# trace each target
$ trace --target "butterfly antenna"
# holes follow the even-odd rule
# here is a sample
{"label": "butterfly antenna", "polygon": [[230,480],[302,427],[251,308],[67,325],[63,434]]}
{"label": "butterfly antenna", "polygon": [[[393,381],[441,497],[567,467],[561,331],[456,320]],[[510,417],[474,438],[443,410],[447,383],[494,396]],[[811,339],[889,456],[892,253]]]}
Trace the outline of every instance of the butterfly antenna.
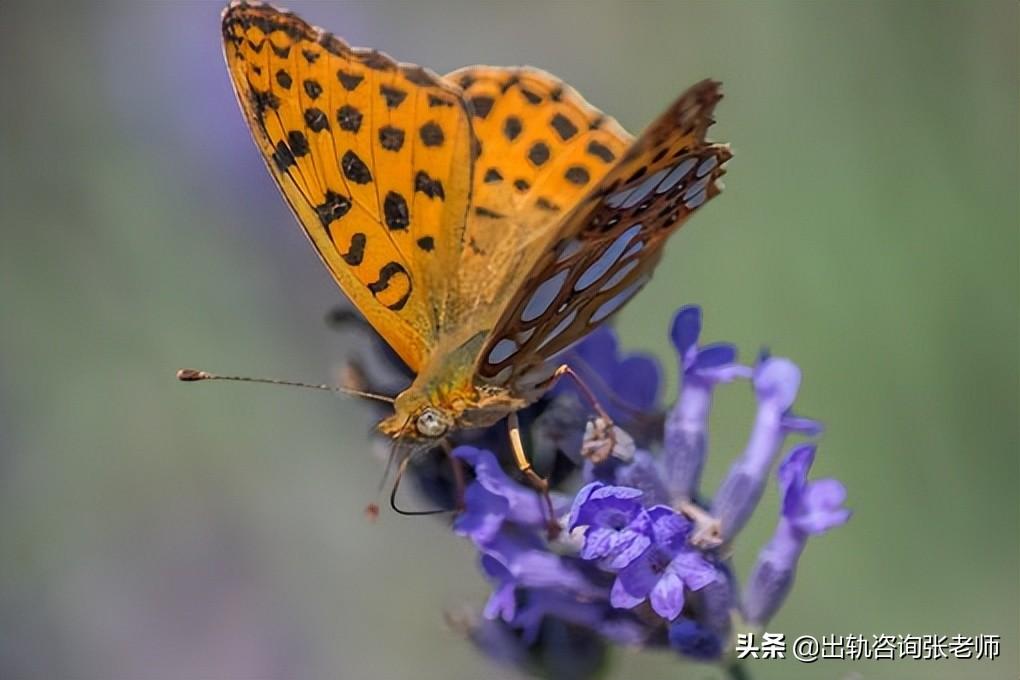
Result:
{"label": "butterfly antenna", "polygon": [[281,385],[321,390],[394,404],[394,398],[345,387],[322,384],[315,384],[292,381],[238,376],[224,376],[194,369],[179,369],[176,375],[177,379],[184,382],[213,381],[213,380]]}

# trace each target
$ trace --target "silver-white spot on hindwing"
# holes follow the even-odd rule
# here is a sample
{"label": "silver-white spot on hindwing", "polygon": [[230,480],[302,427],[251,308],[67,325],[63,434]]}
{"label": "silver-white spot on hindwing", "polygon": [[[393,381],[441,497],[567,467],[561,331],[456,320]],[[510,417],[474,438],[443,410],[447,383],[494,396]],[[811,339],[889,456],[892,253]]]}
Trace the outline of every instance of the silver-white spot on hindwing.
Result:
{"label": "silver-white spot on hindwing", "polygon": [[487,358],[487,362],[491,365],[498,365],[517,352],[520,349],[517,343],[507,338],[502,338],[492,349]]}
{"label": "silver-white spot on hindwing", "polygon": [[717,160],[716,156],[712,155],[700,163],[696,171],[696,176],[699,178],[703,177],[714,169],[717,164]]}
{"label": "silver-white spot on hindwing", "polygon": [[613,194],[606,199],[607,206],[614,209],[619,207],[633,191],[634,187],[627,187]]}
{"label": "silver-white spot on hindwing", "polygon": [[690,157],[673,166],[671,171],[662,181],[656,189],[656,194],[662,194],[671,190],[680,183],[698,162],[698,158]]}
{"label": "silver-white spot on hindwing", "polygon": [[553,302],[561,290],[569,272],[568,268],[564,269],[548,279],[536,288],[521,314],[521,320],[527,323],[543,315]]}
{"label": "silver-white spot on hindwing", "polygon": [[599,322],[614,312],[631,298],[635,292],[647,281],[647,277],[642,277],[618,293],[600,306],[592,315],[589,320],[589,324],[594,324]]}
{"label": "silver-white spot on hindwing", "polygon": [[693,210],[703,204],[707,198],[707,192],[703,190],[684,202],[685,207],[690,210]]}
{"label": "silver-white spot on hindwing", "polygon": [[560,321],[542,340],[542,341],[538,347],[540,349],[544,347],[561,334],[571,325],[577,315],[577,309],[575,309]]}
{"label": "silver-white spot on hindwing", "polygon": [[635,259],[624,265],[616,272],[599,288],[599,292],[604,292],[610,290],[617,285],[639,264],[639,260]]}
{"label": "silver-white spot on hindwing", "polygon": [[620,258],[624,251],[633,239],[641,230],[643,224],[639,223],[632,226],[625,231],[603,252],[601,256],[584,271],[574,284],[574,291],[582,291],[600,279],[605,275]]}
{"label": "silver-white spot on hindwing", "polygon": [[707,196],[706,188],[708,183],[713,178],[710,176],[706,176],[692,184],[687,188],[682,197],[685,207],[692,210],[698,207],[706,200]]}
{"label": "silver-white spot on hindwing", "polygon": [[668,167],[653,174],[638,185],[622,204],[622,209],[628,209],[636,205],[649,195],[656,186],[670,170]]}
{"label": "silver-white spot on hindwing", "polygon": [[631,246],[622,256],[621,259],[625,259],[635,254],[643,249],[644,245],[644,241],[638,241]]}

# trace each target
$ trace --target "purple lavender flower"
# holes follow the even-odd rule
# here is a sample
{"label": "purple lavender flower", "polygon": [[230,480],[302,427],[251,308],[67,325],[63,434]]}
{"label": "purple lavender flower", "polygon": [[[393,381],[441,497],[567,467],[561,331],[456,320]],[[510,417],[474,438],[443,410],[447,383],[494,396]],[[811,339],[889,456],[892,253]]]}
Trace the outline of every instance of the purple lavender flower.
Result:
{"label": "purple lavender flower", "polygon": [[723,651],[723,640],[716,633],[694,620],[683,617],[680,617],[669,626],[669,642],[671,647],[682,655],[699,660],[713,660],[719,658]]}
{"label": "purple lavender flower", "polygon": [[663,461],[666,481],[672,494],[678,498],[693,499],[700,481],[707,448],[708,419],[714,390],[717,384],[751,376],[751,369],[736,363],[737,351],[732,345],[721,343],[698,347],[702,323],[700,307],[687,306],[680,309],[673,319],[671,338],[680,358],[682,378],[678,401],[667,417],[664,436],[665,450]]}
{"label": "purple lavender flower", "polygon": [[[795,447],[777,470],[783,507],[776,531],[759,556],[743,594],[728,559],[728,543],[750,518],[765,488],[768,474],[789,433],[817,436],[822,428],[816,421],[794,415],[792,408],[800,385],[800,370],[790,359],[761,356],[753,369],[739,364],[735,347],[725,343],[698,345],[702,326],[701,309],[682,307],[673,320],[671,335],[683,374],[679,397],[664,423],[657,402],[661,378],[654,360],[620,352],[614,333],[604,328],[562,356],[584,377],[619,426],[646,429],[636,438],[637,450],[627,460],[611,455],[603,461],[581,460],[578,453],[588,414],[587,405],[564,383],[520,415],[529,454],[537,453],[552,467],[551,486],[560,491],[566,481],[582,488],[567,494],[553,492],[553,518],[537,493],[505,472],[498,461],[507,460],[502,426],[459,437],[453,455],[470,468],[471,481],[462,492],[465,509],[454,521],[454,531],[474,542],[493,591],[483,609],[483,620],[466,626],[468,636],[495,658],[553,676],[592,677],[605,661],[605,644],[666,648],[690,659],[722,662],[732,645],[733,621],[762,626],[778,610],[788,593],[807,538],[848,521],[844,487],[834,480],[808,481],[807,474],[815,454],[814,444]],[[752,383],[758,405],[748,444],[732,466],[710,506],[698,486],[708,451],[707,431],[714,391],[724,383],[747,379]],[[426,467],[410,466],[410,475],[423,477],[451,498],[455,491],[450,476],[440,473],[446,454],[429,455]],[[552,518],[567,528],[553,541],[546,530]],[[719,531],[722,540],[705,540],[705,530]]]}
{"label": "purple lavender flower", "polygon": [[598,631],[605,638],[618,644],[629,645],[640,645],[646,641],[650,632],[647,626],[629,613],[614,608],[604,601],[585,601],[569,597],[558,591],[546,591],[539,593],[533,593],[521,610],[515,622],[521,627],[524,642],[533,642],[537,639],[542,622],[551,617]]}
{"label": "purple lavender flower", "polygon": [[645,551],[651,543],[651,518],[638,499],[643,495],[640,490],[628,487],[608,486],[600,482],[593,482],[582,489],[575,499],[567,527],[571,531],[580,526],[585,527],[584,542],[579,555],[584,560],[598,560],[608,569],[619,569],[626,566]]}
{"label": "purple lavender flower", "polygon": [[[523,527],[538,528],[548,526],[547,511],[542,501],[531,488],[519,484],[508,477],[492,452],[468,446],[461,446],[454,450],[454,456],[469,464],[474,469],[475,481],[465,490],[465,509],[457,518],[454,525],[455,532],[471,537],[477,544],[484,544],[494,538],[506,520]],[[553,494],[553,505],[558,515],[566,510],[567,501],[557,494]]]}
{"label": "purple lavender flower", "polygon": [[807,475],[815,457],[816,445],[806,444],[793,449],[778,469],[777,473],[782,501],[780,518],[774,535],[762,551],[752,571],[744,603],[744,615],[749,624],[760,625],[767,623],[783,603],[791,588],[797,564],[809,536],[821,534],[850,520],[851,511],[842,506],[847,495],[844,486],[835,479],[808,481]]}
{"label": "purple lavender flower", "polygon": [[772,462],[781,449],[787,435],[794,432],[813,435],[820,431],[820,425],[811,420],[792,416],[790,411],[797,395],[801,378],[801,371],[790,359],[765,357],[756,366],[752,379],[758,406],[756,418],[745,451],[732,465],[712,503],[712,513],[718,521],[722,539],[726,541],[731,540],[744,526],[760,500]]}
{"label": "purple lavender flower", "polygon": [[[570,350],[565,358],[567,363],[574,363],[583,377],[590,373],[593,379],[589,386],[617,424],[624,425],[637,413],[647,413],[655,408],[662,380],[658,363],[654,357],[637,353],[621,354],[615,333],[609,327],[601,327],[593,332],[580,343]],[[576,388],[566,380],[555,387],[552,394],[575,392]]]}
{"label": "purple lavender flower", "polygon": [[611,592],[610,601],[614,607],[629,609],[633,608],[647,599],[655,612],[668,621],[675,619],[683,609],[685,589],[697,590],[715,581],[715,569],[701,554],[686,542],[692,524],[670,508],[663,506],[655,506],[648,511],[652,523],[651,532],[653,543],[642,554],[619,571]]}

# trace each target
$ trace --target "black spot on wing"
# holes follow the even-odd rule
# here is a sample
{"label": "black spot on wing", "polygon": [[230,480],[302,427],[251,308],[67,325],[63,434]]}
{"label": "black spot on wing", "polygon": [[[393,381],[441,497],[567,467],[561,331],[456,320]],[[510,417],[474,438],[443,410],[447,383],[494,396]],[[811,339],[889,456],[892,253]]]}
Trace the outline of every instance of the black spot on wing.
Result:
{"label": "black spot on wing", "polygon": [[521,120],[516,116],[510,115],[505,121],[503,127],[503,133],[507,140],[513,142],[521,133],[523,128]]}
{"label": "black spot on wing", "polygon": [[288,132],[287,141],[289,148],[294,158],[305,156],[309,153],[309,146],[306,136],[300,131],[295,130]]}
{"label": "black spot on wing", "polygon": [[275,75],[277,83],[284,89],[289,89],[292,84],[292,77],[283,69],[279,69]]}
{"label": "black spot on wing", "polygon": [[562,140],[566,141],[573,137],[578,132],[578,128],[565,116],[558,112],[551,120],[550,123]]}
{"label": "black spot on wing", "polygon": [[372,176],[368,167],[353,150],[347,150],[341,160],[341,166],[344,174],[347,179],[357,184],[366,184],[372,181]]}
{"label": "black spot on wing", "polygon": [[386,194],[383,205],[385,221],[388,228],[392,230],[403,230],[407,228],[409,224],[409,213],[407,203],[403,196],[396,192],[391,191]]}
{"label": "black spot on wing", "polygon": [[315,107],[311,107],[304,112],[304,119],[307,126],[314,132],[319,132],[330,127],[326,114],[321,110]]}
{"label": "black spot on wing", "polygon": [[281,140],[277,144],[274,152],[272,158],[278,169],[282,172],[286,172],[289,167],[296,164],[295,159],[289,148],[285,142]]}
{"label": "black spot on wing", "polygon": [[444,189],[440,180],[431,178],[425,171],[421,170],[416,174],[415,181],[415,191],[424,193],[427,197],[445,199]]}
{"label": "black spot on wing", "polygon": [[550,154],[548,146],[543,142],[539,141],[532,145],[528,153],[528,158],[535,166],[540,166],[549,160]]}
{"label": "black spot on wing", "polygon": [[378,280],[368,285],[369,290],[376,296],[388,288],[392,277],[403,274],[408,280],[408,289],[404,296],[394,303],[387,305],[390,310],[398,311],[404,307],[411,293],[411,281],[407,271],[403,266],[396,262],[391,261],[385,265],[380,269]]}
{"label": "black spot on wing", "polygon": [[353,266],[357,266],[361,264],[363,260],[367,240],[364,233],[357,232],[352,235],[348,249],[346,253],[340,253],[346,264]]}
{"label": "black spot on wing", "polygon": [[607,163],[610,163],[614,161],[616,157],[614,153],[607,147],[597,141],[592,140],[588,145],[586,151],[590,154],[598,158]]}
{"label": "black spot on wing", "polygon": [[346,91],[352,91],[356,89],[359,84],[363,81],[364,77],[359,74],[347,72],[342,69],[338,69],[337,76],[339,81]]}
{"label": "black spot on wing", "polygon": [[328,190],[325,195],[325,199],[323,203],[314,208],[323,226],[328,230],[332,222],[341,218],[348,213],[352,205],[350,199],[331,190]]}
{"label": "black spot on wing", "polygon": [[494,103],[494,99],[489,96],[477,96],[470,99],[470,103],[475,116],[484,119],[489,115]]}
{"label": "black spot on wing", "polygon": [[303,81],[303,88],[307,95],[313,100],[317,99],[322,94],[323,90],[322,86],[314,79],[307,79]]}
{"label": "black spot on wing", "polygon": [[398,107],[403,102],[407,95],[407,92],[398,88],[386,85],[380,85],[380,93],[383,97],[388,108],[393,109]]}
{"label": "black spot on wing", "polygon": [[362,113],[355,107],[348,105],[344,105],[337,110],[336,117],[341,129],[351,132],[357,133],[361,125],[363,117]]}
{"label": "black spot on wing", "polygon": [[441,127],[433,121],[429,121],[422,126],[419,132],[421,140],[426,147],[437,147],[442,145],[445,139]]}
{"label": "black spot on wing", "polygon": [[536,105],[542,102],[542,97],[535,93],[522,87],[520,90],[521,93],[530,104]]}
{"label": "black spot on wing", "polygon": [[379,130],[379,140],[381,145],[385,150],[392,151],[398,151],[402,148],[405,138],[405,134],[403,130],[393,126],[387,125]]}
{"label": "black spot on wing", "polygon": [[427,236],[421,238],[417,240],[417,244],[422,251],[429,252],[434,249],[434,240],[432,236]]}
{"label": "black spot on wing", "polygon": [[582,186],[586,184],[590,181],[590,174],[585,167],[578,165],[569,167],[565,174],[565,178],[570,182],[576,185]]}
{"label": "black spot on wing", "polygon": [[273,93],[269,91],[261,91],[251,88],[251,101],[257,115],[261,118],[268,109],[277,110],[280,105],[280,99]]}
{"label": "black spot on wing", "polygon": [[486,172],[484,176],[484,182],[489,184],[498,182],[502,181],[503,177],[501,173],[495,168],[489,168]]}

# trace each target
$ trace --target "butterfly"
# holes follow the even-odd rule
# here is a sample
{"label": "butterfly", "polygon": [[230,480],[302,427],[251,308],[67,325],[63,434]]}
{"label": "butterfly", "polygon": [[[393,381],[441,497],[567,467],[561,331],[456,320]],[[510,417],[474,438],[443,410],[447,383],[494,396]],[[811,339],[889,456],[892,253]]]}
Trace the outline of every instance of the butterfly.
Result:
{"label": "butterfly", "polygon": [[435,442],[454,430],[491,426],[538,399],[566,369],[552,359],[608,319],[646,284],[661,256],[665,241],[696,210],[719,193],[730,148],[705,140],[720,95],[720,83],[708,79],[687,90],[637,139],[554,76],[530,67],[469,66],[441,76],[419,66],[397,62],[379,51],[354,47],[292,14],[266,5],[235,1],[223,12],[222,25],[226,63],[243,115],[269,170],[322,261],[350,301],[417,376],[411,386],[393,399],[393,413],[378,423],[379,431],[399,441]]}

